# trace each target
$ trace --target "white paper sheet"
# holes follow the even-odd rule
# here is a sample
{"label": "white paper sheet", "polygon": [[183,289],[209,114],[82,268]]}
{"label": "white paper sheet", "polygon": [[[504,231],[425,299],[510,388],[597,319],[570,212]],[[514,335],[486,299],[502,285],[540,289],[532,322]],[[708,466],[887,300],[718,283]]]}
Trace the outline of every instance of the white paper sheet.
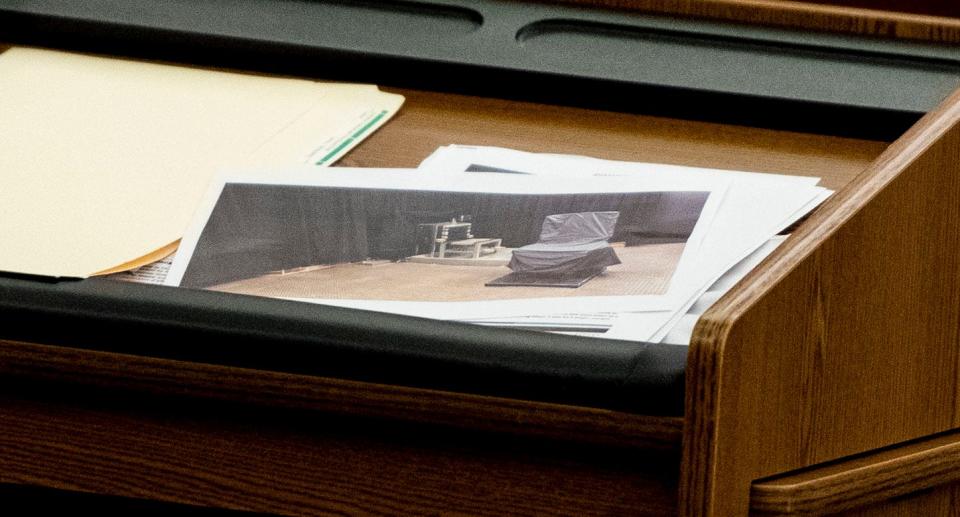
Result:
{"label": "white paper sheet", "polygon": [[667,344],[680,345],[688,345],[692,336],[694,327],[700,316],[722,296],[744,277],[786,240],[787,236],[778,236],[771,239],[757,250],[725,273],[699,296],[686,313],[666,332],[664,337],[660,342]]}
{"label": "white paper sheet", "polygon": [[[748,256],[758,256],[754,253],[770,237],[791,224],[817,206],[830,195],[832,191],[816,186],[819,178],[708,169],[669,165],[609,161],[580,156],[529,153],[499,148],[468,146],[448,146],[439,149],[421,164],[420,170],[427,173],[440,174],[477,169],[498,169],[533,175],[557,177],[642,176],[667,172],[678,177],[708,177],[729,179],[731,185],[696,256],[691,256],[681,273],[689,286],[695,286],[677,311],[620,311],[603,338],[659,341],[668,333],[717,279]],[[550,320],[549,315],[537,315],[544,323]],[[652,335],[645,334],[650,328],[658,328]],[[477,172],[473,174],[498,174]]]}
{"label": "white paper sheet", "polygon": [[164,285],[173,262],[174,256],[172,254],[160,260],[134,269],[115,273],[106,276],[114,280],[155,285]]}
{"label": "white paper sheet", "polygon": [[322,175],[304,169],[224,175],[207,193],[193,223],[183,239],[180,251],[168,277],[168,285],[179,285],[194,254],[198,240],[226,184],[239,183],[267,186],[281,185],[320,188],[337,188],[443,192],[470,192],[504,194],[564,194],[674,192],[710,192],[699,219],[687,242],[666,293],[661,295],[625,296],[576,296],[564,298],[501,299],[496,301],[414,302],[354,299],[295,298],[304,301],[441,319],[469,320],[555,313],[560,306],[565,313],[591,313],[627,310],[674,310],[689,297],[689,293],[698,286],[690,285],[680,272],[689,269],[687,256],[701,248],[699,243],[707,237],[702,229],[710,225],[729,183],[719,178],[678,178],[670,174],[652,174],[634,178],[565,178],[547,182],[528,176],[501,177],[491,183],[489,176],[465,174],[427,175],[395,170],[349,169],[330,169]]}

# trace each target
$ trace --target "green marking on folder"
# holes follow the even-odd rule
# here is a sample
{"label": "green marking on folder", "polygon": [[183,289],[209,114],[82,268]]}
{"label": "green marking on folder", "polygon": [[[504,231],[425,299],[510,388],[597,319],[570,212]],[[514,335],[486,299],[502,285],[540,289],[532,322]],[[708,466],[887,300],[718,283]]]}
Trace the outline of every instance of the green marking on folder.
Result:
{"label": "green marking on folder", "polygon": [[322,165],[331,159],[361,136],[388,114],[388,110],[383,110],[371,119],[338,145],[321,159],[314,164],[317,165]]}

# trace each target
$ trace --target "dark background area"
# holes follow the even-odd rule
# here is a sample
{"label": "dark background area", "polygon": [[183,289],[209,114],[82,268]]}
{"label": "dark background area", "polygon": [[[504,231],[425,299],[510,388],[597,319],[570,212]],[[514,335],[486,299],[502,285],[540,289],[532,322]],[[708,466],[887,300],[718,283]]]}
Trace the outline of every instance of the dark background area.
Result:
{"label": "dark background area", "polygon": [[537,242],[544,217],[554,214],[593,211],[619,211],[620,215],[612,242],[624,241],[628,246],[667,242],[684,242],[692,231],[708,196],[708,192],[665,192],[565,195],[465,193],[236,184],[227,184],[224,189],[199,239],[190,264],[181,282],[182,286],[200,288],[261,275],[270,271],[312,265],[354,262],[366,259],[400,260],[415,254],[417,224],[447,221],[462,215],[470,216],[475,237],[500,238],[504,247],[518,247]]}

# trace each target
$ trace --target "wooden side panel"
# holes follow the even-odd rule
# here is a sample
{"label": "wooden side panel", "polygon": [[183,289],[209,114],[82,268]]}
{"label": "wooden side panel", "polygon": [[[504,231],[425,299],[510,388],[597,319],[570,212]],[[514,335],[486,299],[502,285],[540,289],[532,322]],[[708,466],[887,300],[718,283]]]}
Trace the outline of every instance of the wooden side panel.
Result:
{"label": "wooden side panel", "polygon": [[[889,3],[871,2],[876,8],[849,7],[788,0],[550,0],[560,2],[630,10],[648,13],[704,18],[725,21],[790,28],[934,42],[953,43],[960,41],[960,19],[916,13],[925,11],[918,9],[906,9],[902,12],[883,11]],[[938,10],[929,10],[925,12],[942,12]]]}
{"label": "wooden side panel", "polygon": [[751,480],[957,427],[957,387],[960,323],[960,94],[953,94],[939,110],[926,117],[796,232],[791,240],[701,319],[692,344],[687,379],[687,414],[681,502],[686,515],[745,515]]}

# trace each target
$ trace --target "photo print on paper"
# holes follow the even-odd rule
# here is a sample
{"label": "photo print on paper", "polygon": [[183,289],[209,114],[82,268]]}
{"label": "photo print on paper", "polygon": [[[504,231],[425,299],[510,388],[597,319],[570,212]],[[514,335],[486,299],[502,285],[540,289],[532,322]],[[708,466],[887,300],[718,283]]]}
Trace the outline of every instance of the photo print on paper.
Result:
{"label": "photo print on paper", "polygon": [[285,298],[447,302],[594,296],[657,295],[666,292],[686,243],[694,229],[710,193],[698,191],[567,194],[519,194],[226,183],[196,243],[179,285],[236,293]]}

